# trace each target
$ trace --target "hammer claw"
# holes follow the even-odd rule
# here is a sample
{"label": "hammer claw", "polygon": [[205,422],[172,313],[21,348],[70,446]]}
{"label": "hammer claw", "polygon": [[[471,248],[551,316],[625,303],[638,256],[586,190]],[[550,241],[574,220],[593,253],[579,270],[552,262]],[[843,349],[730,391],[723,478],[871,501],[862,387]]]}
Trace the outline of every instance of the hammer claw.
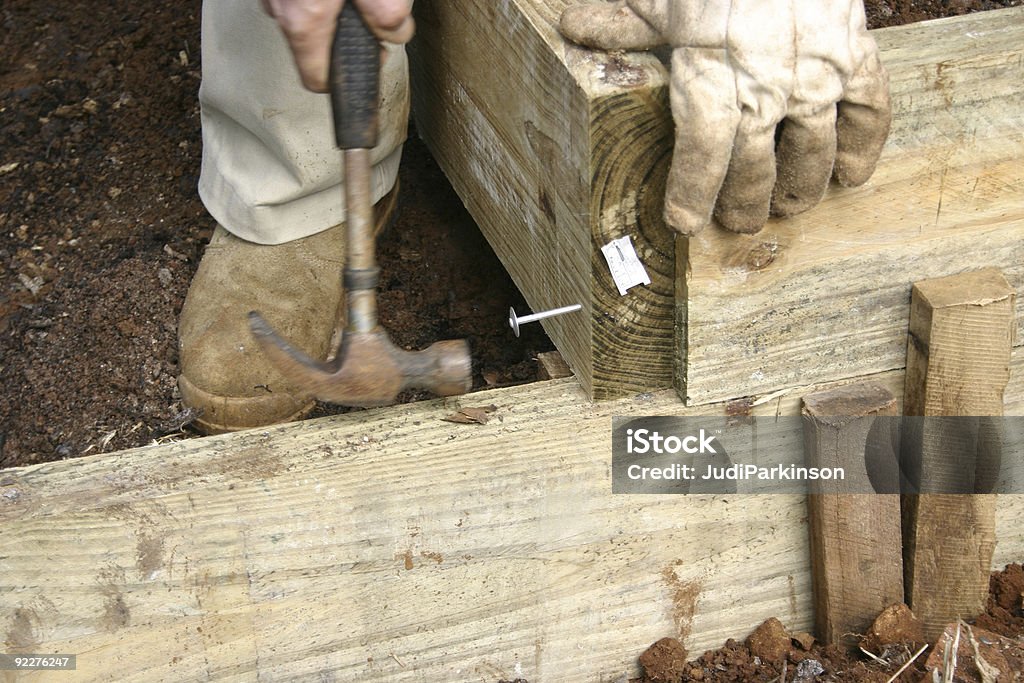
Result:
{"label": "hammer claw", "polygon": [[275,332],[261,315],[255,311],[251,311],[248,315],[251,333],[264,354],[266,354],[275,368],[283,375],[301,387],[309,375],[323,374],[328,375],[332,374],[335,370],[330,363],[315,360],[291,344]]}
{"label": "hammer claw", "polygon": [[316,361],[281,338],[257,312],[250,312],[249,317],[251,331],[261,349],[280,373],[295,387],[305,395],[334,404],[361,407],[390,405],[402,390],[416,388],[429,390],[443,396],[465,393],[471,386],[471,361],[468,346],[464,340],[439,342],[422,351],[410,352],[395,347],[380,327],[370,332],[346,332],[336,357],[331,363]]}

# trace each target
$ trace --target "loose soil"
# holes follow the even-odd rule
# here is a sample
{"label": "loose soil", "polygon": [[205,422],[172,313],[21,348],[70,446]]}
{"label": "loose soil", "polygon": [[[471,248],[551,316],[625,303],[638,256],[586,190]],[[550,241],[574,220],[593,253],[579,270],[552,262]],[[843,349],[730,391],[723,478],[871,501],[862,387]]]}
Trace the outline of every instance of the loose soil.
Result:
{"label": "loose soil", "polygon": [[[76,457],[194,435],[177,391],[176,325],[183,298],[213,227],[196,194],[201,144],[197,91],[200,79],[199,2],[167,3],[112,0],[103,3],[9,0],[3,4],[0,77],[0,289],[0,467]],[[521,339],[511,336],[504,321],[509,305],[525,310],[526,304],[425,149],[412,134],[402,165],[403,209],[396,225],[380,242],[385,291],[381,296],[382,320],[397,344],[416,349],[443,338],[468,338],[474,350],[474,388],[525,382],[535,378],[535,354],[553,348],[539,326],[527,326]],[[872,27],[1019,4],[1021,0],[868,0]],[[341,410],[322,405],[318,416]]]}

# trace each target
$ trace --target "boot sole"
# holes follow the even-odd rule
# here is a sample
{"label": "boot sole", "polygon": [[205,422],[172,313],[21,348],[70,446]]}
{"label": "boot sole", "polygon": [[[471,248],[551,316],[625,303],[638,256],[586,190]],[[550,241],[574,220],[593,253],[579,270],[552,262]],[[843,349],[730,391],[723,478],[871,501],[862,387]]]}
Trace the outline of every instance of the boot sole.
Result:
{"label": "boot sole", "polygon": [[310,401],[296,409],[281,413],[281,408],[275,405],[277,397],[227,397],[215,395],[198,388],[183,376],[179,376],[178,383],[184,404],[191,406],[216,406],[224,418],[212,419],[201,412],[191,424],[199,431],[206,435],[228,433],[300,420],[310,413],[315,407],[315,401]]}

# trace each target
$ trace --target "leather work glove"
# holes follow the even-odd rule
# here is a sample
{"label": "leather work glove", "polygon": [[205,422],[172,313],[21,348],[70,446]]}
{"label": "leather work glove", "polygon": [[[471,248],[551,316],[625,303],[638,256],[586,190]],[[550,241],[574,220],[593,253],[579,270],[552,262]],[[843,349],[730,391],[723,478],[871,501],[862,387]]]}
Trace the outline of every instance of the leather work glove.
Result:
{"label": "leather work glove", "polygon": [[[345,0],[262,0],[264,10],[278,22],[292,51],[303,83],[307,89],[323,93],[328,91],[327,85],[331,46],[337,19]],[[411,0],[354,0],[359,8],[371,31],[382,41],[402,44],[410,40],[414,32],[414,24],[411,14]]]}
{"label": "leather work glove", "polygon": [[889,130],[891,111],[887,79],[874,40],[867,33],[863,0],[620,0],[572,5],[561,15],[561,33],[578,44],[603,49],[647,49],[665,44],[672,46],[670,99],[675,125],[675,147],[666,189],[665,216],[667,223],[682,234],[698,233],[710,220],[713,212],[721,226],[736,232],[751,233],[762,229],[769,215],[788,216],[807,210],[819,202],[832,175],[844,187],[863,184],[873,172]]}

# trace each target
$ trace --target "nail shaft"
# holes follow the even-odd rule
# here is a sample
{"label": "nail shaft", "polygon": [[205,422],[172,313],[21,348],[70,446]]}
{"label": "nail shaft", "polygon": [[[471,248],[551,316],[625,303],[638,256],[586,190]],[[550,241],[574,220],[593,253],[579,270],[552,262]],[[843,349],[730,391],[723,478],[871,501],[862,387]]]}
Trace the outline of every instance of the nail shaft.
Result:
{"label": "nail shaft", "polygon": [[520,333],[519,329],[520,325],[571,312],[578,311],[583,307],[580,303],[567,306],[530,314],[520,317],[515,313],[514,308],[510,308],[509,313],[509,324],[516,336],[518,337]]}

